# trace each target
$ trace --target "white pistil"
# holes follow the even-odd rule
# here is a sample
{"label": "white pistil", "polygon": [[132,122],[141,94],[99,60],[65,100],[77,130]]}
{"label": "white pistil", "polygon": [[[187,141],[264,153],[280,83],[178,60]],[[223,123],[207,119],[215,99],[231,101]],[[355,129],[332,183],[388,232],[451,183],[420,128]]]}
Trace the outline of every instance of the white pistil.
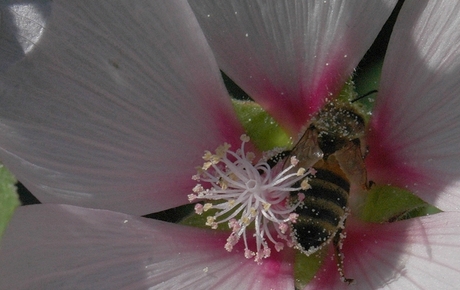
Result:
{"label": "white pistil", "polygon": [[[298,215],[292,212],[302,201],[304,197],[303,193],[298,193],[298,202],[293,205],[290,201],[290,192],[294,192],[307,189],[309,185],[306,176],[314,171],[301,168],[296,171],[292,170],[300,161],[291,156],[290,165],[278,173],[272,169],[266,161],[262,160],[254,164],[254,153],[244,151],[244,144],[250,141],[248,136],[241,135],[242,146],[235,152],[230,150],[230,145],[226,143],[218,147],[215,154],[206,151],[203,157],[205,161],[203,165],[198,168],[198,173],[191,178],[199,182],[192,190],[193,193],[188,195],[190,201],[202,200],[209,201],[203,205],[195,204],[195,213],[202,214],[212,208],[218,210],[213,216],[207,216],[206,224],[215,230],[222,223],[228,223],[231,233],[224,247],[230,252],[242,236],[245,247],[244,254],[246,258],[254,258],[255,262],[260,263],[272,253],[268,243],[272,243],[276,251],[283,250],[285,243],[288,247],[293,245],[290,236],[286,233],[289,229],[288,223],[296,223]],[[247,238],[251,236],[255,237],[256,246],[250,250]],[[250,235],[246,233],[250,230],[249,225],[254,225],[254,233]],[[209,188],[205,189],[202,184],[208,184]],[[302,185],[294,187],[296,183]]]}

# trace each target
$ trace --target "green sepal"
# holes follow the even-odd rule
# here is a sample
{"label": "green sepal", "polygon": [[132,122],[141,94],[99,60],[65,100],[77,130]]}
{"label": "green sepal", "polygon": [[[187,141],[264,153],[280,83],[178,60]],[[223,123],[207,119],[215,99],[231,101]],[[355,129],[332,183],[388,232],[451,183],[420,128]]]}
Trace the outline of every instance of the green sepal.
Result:
{"label": "green sepal", "polygon": [[[355,85],[355,83],[351,77],[344,85],[337,98],[337,100],[347,103],[351,103],[358,113],[365,119],[365,123],[369,122],[370,117],[372,114],[373,107],[375,98],[377,94],[375,93],[368,96],[364,98],[360,98],[360,96],[357,92]],[[363,93],[363,95],[366,93],[373,90],[370,90]]]}
{"label": "green sepal", "polygon": [[[206,226],[207,217],[210,216],[214,216],[219,210],[215,209],[211,209],[199,215],[194,212],[183,219],[179,222],[179,224],[196,227],[201,228],[211,229],[210,226]],[[217,229],[215,230],[223,230],[230,231],[230,230],[227,223],[219,223]],[[224,218],[222,217],[221,217],[217,220],[219,221]]]}
{"label": "green sepal", "polygon": [[424,201],[407,190],[398,187],[386,185],[373,185],[367,194],[362,209],[358,212],[358,216],[364,221],[377,223],[390,222],[417,217],[441,212],[440,210]]}
{"label": "green sepal", "polygon": [[338,95],[337,100],[339,100],[345,102],[350,102],[355,99],[358,95],[356,92],[355,87],[354,81],[350,78],[348,81],[347,80]]}
{"label": "green sepal", "polygon": [[[357,96],[361,96],[378,89],[379,87],[380,80],[383,63],[383,58],[365,69],[358,75],[353,76],[354,83],[356,88]],[[366,117],[370,117],[372,114],[373,108],[375,104],[375,101],[378,95],[378,92],[370,95],[357,101],[356,103],[359,103]]]}
{"label": "green sepal", "polygon": [[291,139],[276,121],[264,110],[257,103],[250,101],[232,100],[235,111],[247,134],[251,139],[252,142],[256,145],[259,150],[264,151],[272,150],[274,148],[283,148],[288,147],[291,143]]}
{"label": "green sepal", "polygon": [[297,250],[295,256],[294,271],[295,289],[304,289],[309,282],[313,279],[318,271],[322,265],[328,253],[329,247],[325,246],[317,252],[308,256],[301,252]]}
{"label": "green sepal", "polygon": [[[210,229],[211,227],[206,225],[208,215],[209,216],[213,216],[222,210],[212,208],[205,212],[200,215],[194,212],[183,219],[179,222],[180,224],[190,226]],[[222,215],[218,217],[217,222],[225,219],[234,213],[234,212],[240,207],[236,206],[227,213]],[[230,229],[227,222],[223,223],[219,223],[216,230],[221,230],[228,231],[230,234]],[[218,200],[212,201],[208,200],[206,203],[218,204],[222,202],[222,200]],[[254,223],[252,223],[247,226],[247,229],[254,229]],[[241,212],[233,217],[238,220],[241,218]]]}
{"label": "green sepal", "polygon": [[0,164],[0,238],[5,230],[11,218],[16,207],[18,207],[20,204],[19,198],[17,193],[17,189],[15,185],[17,181],[14,177],[6,168],[6,167]]}
{"label": "green sepal", "polygon": [[[381,76],[381,72],[383,64],[383,59],[376,62],[363,71],[358,75],[353,77],[356,88],[356,90],[359,95],[363,95],[373,90],[378,90]],[[368,106],[372,109],[374,102],[375,98],[377,94],[370,95],[371,96],[364,98],[361,102]]]}

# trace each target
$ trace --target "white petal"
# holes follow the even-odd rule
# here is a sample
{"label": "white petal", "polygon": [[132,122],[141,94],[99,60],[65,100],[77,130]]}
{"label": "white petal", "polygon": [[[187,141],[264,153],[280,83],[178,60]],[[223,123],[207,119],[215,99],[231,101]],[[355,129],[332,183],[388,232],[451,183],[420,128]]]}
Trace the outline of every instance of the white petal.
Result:
{"label": "white petal", "polygon": [[419,289],[457,289],[460,272],[460,212],[447,212],[430,216],[392,223],[362,226],[358,231],[353,232],[349,230],[344,244],[345,264],[346,275],[350,278],[354,278],[355,282],[350,286],[340,281],[334,259],[328,262],[322,274],[317,275],[319,279],[308,285],[307,289]]}
{"label": "white petal", "polygon": [[195,0],[190,2],[217,58],[219,65],[223,71],[292,132],[297,132],[309,118],[309,113],[315,112],[324,102],[330,93],[337,93],[372,43],[397,1],[392,0],[370,1],[295,1],[291,0],[279,1],[247,1],[243,0],[221,1]]}
{"label": "white petal", "polygon": [[292,265],[281,260],[269,259],[266,263],[259,265],[243,257],[243,253],[228,253],[223,246],[227,237],[225,233],[188,227],[102,210],[96,210],[64,205],[35,205],[18,209],[2,241],[0,260],[0,289],[264,289],[293,289]]}
{"label": "white petal", "polygon": [[460,17],[460,1],[406,1],[400,13],[391,38],[382,73],[382,80],[372,126],[373,135],[370,139],[369,157],[373,162],[383,164],[375,176],[388,176],[386,181],[394,182],[412,189],[427,201],[439,206],[443,209],[451,209],[460,207],[460,192],[454,200],[437,197],[444,187],[454,185],[460,178],[460,56]]}
{"label": "white petal", "polygon": [[184,1],[72,1],[52,1],[42,37],[28,54],[25,60],[10,68],[0,79],[1,110],[0,141],[2,160],[31,191],[43,202],[69,203],[82,206],[106,208],[136,214],[145,214],[187,203],[186,196],[194,185],[191,177],[195,173],[195,167],[202,163],[201,157],[205,149],[213,150],[225,141],[238,145],[240,130],[211,51],[188,4]]}
{"label": "white petal", "polygon": [[0,71],[5,70],[9,65],[13,64],[21,59],[32,49],[35,44],[41,37],[43,33],[43,27],[45,24],[47,16],[46,10],[49,9],[48,3],[44,2],[38,3],[26,3],[20,2],[16,3],[0,3],[0,11],[1,15],[0,22]]}

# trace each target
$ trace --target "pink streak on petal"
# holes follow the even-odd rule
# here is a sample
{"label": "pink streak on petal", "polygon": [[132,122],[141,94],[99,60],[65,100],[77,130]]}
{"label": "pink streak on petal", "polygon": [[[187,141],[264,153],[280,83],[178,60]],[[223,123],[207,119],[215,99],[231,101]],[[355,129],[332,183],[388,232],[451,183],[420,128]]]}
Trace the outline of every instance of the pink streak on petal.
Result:
{"label": "pink streak on petal", "polygon": [[368,172],[368,179],[380,184],[389,184],[410,190],[413,193],[417,195],[425,201],[443,210],[457,209],[460,203],[458,190],[451,190],[454,188],[458,188],[454,178],[443,172],[445,168],[436,169],[425,166],[429,162],[428,158],[422,159],[409,156],[411,154],[416,154],[418,150],[408,150],[407,145],[403,144],[404,141],[394,138],[389,138],[392,134],[393,129],[389,120],[392,112],[388,105],[384,106],[380,104],[379,111],[375,112],[372,120],[370,124],[370,130],[366,140],[370,152],[366,158],[366,164]]}
{"label": "pink streak on petal", "polygon": [[[196,173],[195,167],[202,163],[203,150],[213,150],[224,142],[240,146],[239,136],[244,132],[235,115],[216,62],[197,21],[186,1],[168,1],[160,6],[147,0],[134,3],[119,0],[107,1],[55,1],[48,7],[52,12],[44,29],[45,33],[27,58],[13,66],[0,77],[2,117],[0,128],[0,159],[42,203],[66,203],[93,208],[102,208],[139,215],[160,211],[188,203],[186,196],[194,184],[190,177]],[[23,15],[26,22],[35,22]]]}
{"label": "pink streak on petal", "polygon": [[[273,248],[271,252],[270,257],[263,259],[262,264],[258,265],[261,271],[258,273],[263,277],[254,277],[255,280],[272,280],[272,285],[270,286],[274,289],[282,289],[277,287],[281,285],[279,281],[285,277],[293,277],[293,269],[294,253],[293,249],[286,248],[279,252],[274,249]],[[243,241],[242,240],[234,246],[233,250],[228,254],[244,257],[244,250],[245,250]],[[251,246],[256,244],[255,238],[251,236],[248,240],[248,245],[251,249]],[[251,259],[245,259],[244,264],[246,265],[250,265],[257,264]],[[222,241],[215,245],[215,246],[223,249],[223,245],[226,243]],[[226,232],[222,235],[227,239],[230,232]]]}
{"label": "pink streak on petal", "polygon": [[391,136],[390,131],[393,129],[388,127],[390,114],[392,110],[387,108],[386,109],[380,108],[379,112],[373,116],[370,126],[371,128],[366,140],[369,148],[369,153],[366,159],[366,165],[368,170],[369,178],[375,182],[388,183],[399,186],[404,187],[410,186],[428,180],[430,174],[422,172],[421,168],[416,168],[407,161],[401,153],[404,145],[398,143],[398,140],[390,140],[385,136]]}
{"label": "pink streak on petal", "polygon": [[[407,225],[400,223],[396,223],[383,225],[377,224],[364,223],[348,218],[346,230],[346,237],[343,245],[342,252],[344,256],[344,270],[346,278],[354,279],[351,289],[379,289],[392,281],[401,275],[401,264],[400,255],[406,246],[407,236],[406,229]],[[341,281],[338,272],[334,251],[331,246],[328,258],[327,256],[322,267],[318,272],[315,278],[305,289],[350,289],[349,285]]]}
{"label": "pink streak on petal", "polygon": [[337,57],[335,61],[331,61],[327,67],[322,71],[314,88],[306,88],[299,86],[297,91],[293,91],[285,94],[283,89],[275,86],[277,85],[270,83],[265,84],[261,89],[261,93],[253,96],[255,100],[261,104],[276,120],[280,120],[281,124],[293,135],[297,134],[309,120],[312,114],[316,113],[325,103],[327,99],[337,95],[346,79],[343,73],[345,64],[340,60],[344,58]]}
{"label": "pink streak on petal", "polygon": [[219,67],[257,102],[261,104],[294,137],[310,118],[310,114],[316,112],[330,95],[338,92],[348,76],[349,77],[372,42],[397,1],[383,1],[370,2],[356,1],[196,1],[189,1],[216,56]]}
{"label": "pink streak on petal", "polygon": [[[240,136],[245,132],[241,124],[236,117],[235,113],[232,107],[227,104],[223,105],[221,100],[216,98],[214,96],[210,96],[202,99],[206,100],[204,105],[209,108],[208,113],[214,121],[212,125],[216,126],[217,130],[220,134],[220,138],[216,138],[217,146],[223,144],[223,142],[226,142],[232,145],[232,146],[239,147],[241,144]],[[252,150],[253,146],[251,143],[250,147]],[[201,128],[204,130],[207,128]]]}
{"label": "pink streak on petal", "polygon": [[[459,98],[460,90],[458,78],[460,71],[460,34],[458,29],[460,5],[458,1],[406,1],[403,5],[392,33],[382,70],[382,74],[377,101],[374,110],[375,119],[371,125],[372,129],[369,166],[377,168],[374,175],[388,182],[407,187],[418,194],[422,199],[439,207],[444,210],[458,210],[460,197],[457,190],[448,195],[443,191],[458,187],[460,168],[459,140],[460,132]],[[381,151],[375,156],[376,150]]]}
{"label": "pink streak on petal", "polygon": [[457,289],[460,265],[460,252],[459,233],[460,217],[458,212],[444,212],[438,214],[391,223],[381,224],[363,224],[351,219],[347,225],[347,237],[344,243],[343,250],[345,257],[345,276],[356,279],[353,285],[348,285],[340,281],[335,261],[328,258],[318,273],[316,278],[305,289],[387,289]]}

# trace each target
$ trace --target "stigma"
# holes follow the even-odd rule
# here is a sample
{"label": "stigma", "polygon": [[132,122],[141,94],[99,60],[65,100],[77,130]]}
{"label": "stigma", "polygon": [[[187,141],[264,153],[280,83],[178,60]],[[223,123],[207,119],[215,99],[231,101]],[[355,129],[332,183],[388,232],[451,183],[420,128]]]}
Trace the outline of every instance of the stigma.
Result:
{"label": "stigma", "polygon": [[[272,248],[280,252],[285,246],[292,247],[294,244],[289,233],[289,224],[296,222],[298,216],[294,211],[302,202],[304,195],[298,192],[309,188],[307,175],[314,174],[313,169],[296,168],[299,161],[295,156],[291,157],[288,164],[283,167],[276,166],[272,169],[264,158],[254,163],[255,153],[245,151],[245,144],[250,141],[248,135],[241,135],[242,145],[235,151],[230,150],[230,145],[226,143],[218,147],[215,152],[205,151],[203,165],[197,168],[198,173],[192,177],[197,183],[188,196],[190,202],[204,201],[195,204],[195,212],[200,215],[207,215],[205,224],[213,229],[217,229],[221,225],[228,227],[231,232],[224,247],[227,251],[231,252],[236,244],[242,240],[245,247],[244,256],[260,264],[264,258],[269,258]],[[298,195],[293,199],[291,195]]]}

